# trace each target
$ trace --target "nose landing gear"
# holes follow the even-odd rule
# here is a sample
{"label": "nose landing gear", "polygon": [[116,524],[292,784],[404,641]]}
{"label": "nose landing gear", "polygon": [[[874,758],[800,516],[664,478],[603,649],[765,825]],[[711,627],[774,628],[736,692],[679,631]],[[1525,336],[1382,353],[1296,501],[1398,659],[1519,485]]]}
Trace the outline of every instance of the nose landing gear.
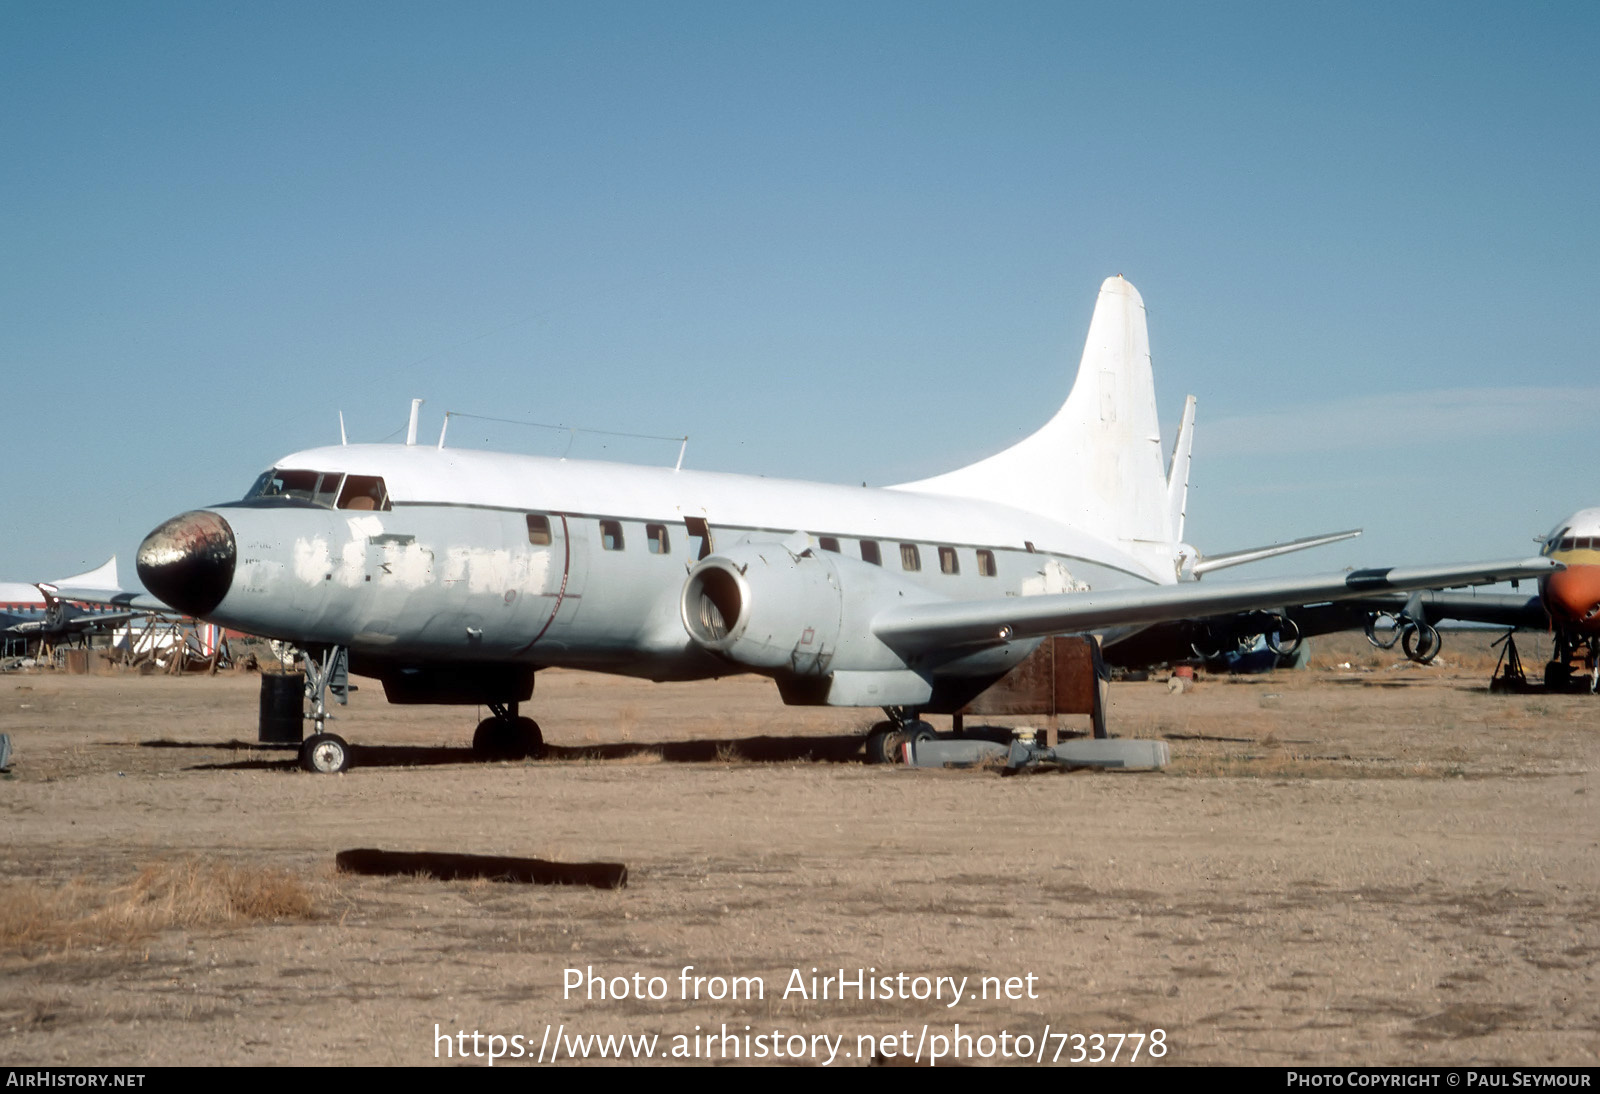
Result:
{"label": "nose landing gear", "polygon": [[325,732],[325,723],[331,717],[325,707],[329,693],[341,705],[347,705],[349,692],[353,689],[349,683],[347,650],[343,647],[335,646],[324,649],[320,656],[308,649],[304,658],[306,673],[306,695],[311,708],[308,716],[313,724],[315,732],[300,745],[299,764],[305,771],[318,774],[337,774],[348,770],[350,763],[350,748],[346,741],[336,734]]}

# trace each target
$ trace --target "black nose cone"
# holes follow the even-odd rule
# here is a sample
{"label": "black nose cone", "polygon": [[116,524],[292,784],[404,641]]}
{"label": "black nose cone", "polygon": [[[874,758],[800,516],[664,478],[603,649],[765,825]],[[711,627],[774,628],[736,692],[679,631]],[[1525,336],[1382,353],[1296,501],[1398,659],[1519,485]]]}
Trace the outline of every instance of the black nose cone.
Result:
{"label": "black nose cone", "polygon": [[207,511],[192,511],[166,521],[144,539],[137,556],[137,574],[147,590],[162,601],[185,614],[200,617],[206,616],[220,604],[231,586],[236,560],[236,543],[231,528],[220,515]]}

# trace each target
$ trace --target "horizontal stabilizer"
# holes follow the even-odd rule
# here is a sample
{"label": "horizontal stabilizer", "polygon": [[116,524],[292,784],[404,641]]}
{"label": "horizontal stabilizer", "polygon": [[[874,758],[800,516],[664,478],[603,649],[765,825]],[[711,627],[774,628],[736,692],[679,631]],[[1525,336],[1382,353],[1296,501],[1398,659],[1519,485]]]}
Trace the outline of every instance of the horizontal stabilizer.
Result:
{"label": "horizontal stabilizer", "polygon": [[1565,568],[1547,557],[1502,562],[1423,567],[1365,569],[1318,576],[1237,582],[1187,583],[1100,592],[1070,593],[977,601],[910,604],[885,610],[873,620],[872,631],[899,654],[964,645],[984,645],[1056,634],[1085,633],[1235,612],[1338,601],[1411,590],[1468,586],[1547,575]]}
{"label": "horizontal stabilizer", "polygon": [[1204,556],[1192,566],[1192,572],[1197,578],[1205,573],[1238,565],[1257,561],[1356,537],[1362,534],[1361,528],[1298,539],[1279,544],[1253,548],[1210,556]]}

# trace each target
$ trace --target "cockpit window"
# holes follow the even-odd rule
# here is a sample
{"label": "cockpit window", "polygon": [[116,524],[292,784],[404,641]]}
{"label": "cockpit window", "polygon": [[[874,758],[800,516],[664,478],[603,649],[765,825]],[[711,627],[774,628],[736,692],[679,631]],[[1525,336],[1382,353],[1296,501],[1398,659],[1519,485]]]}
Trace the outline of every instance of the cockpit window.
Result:
{"label": "cockpit window", "polygon": [[287,497],[311,502],[316,490],[319,477],[317,472],[273,469],[260,476],[246,497],[250,498],[265,497]]}
{"label": "cockpit window", "polygon": [[348,475],[345,480],[343,488],[339,495],[337,507],[341,509],[366,510],[389,510],[390,506],[383,478],[372,476]]}
{"label": "cockpit window", "polygon": [[339,495],[339,491],[344,475],[324,472],[320,477],[317,487],[312,499],[315,504],[328,506],[332,507]]}
{"label": "cockpit window", "polygon": [[259,477],[248,492],[245,500],[261,498],[289,498],[331,508],[362,510],[389,510],[391,506],[383,479],[375,476],[346,475],[342,473],[299,470],[272,469]]}

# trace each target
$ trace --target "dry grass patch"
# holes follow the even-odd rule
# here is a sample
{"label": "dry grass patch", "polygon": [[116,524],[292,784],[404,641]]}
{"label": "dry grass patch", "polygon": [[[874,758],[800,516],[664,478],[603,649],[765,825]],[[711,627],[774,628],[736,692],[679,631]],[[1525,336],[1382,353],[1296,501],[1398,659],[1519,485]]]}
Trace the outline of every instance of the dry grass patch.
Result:
{"label": "dry grass patch", "polygon": [[97,884],[78,879],[54,887],[42,882],[11,882],[0,885],[0,950],[29,951],[131,943],[172,927],[222,926],[241,923],[312,919],[316,913],[311,890],[300,877],[287,871],[188,858],[146,865],[132,880],[120,885]]}

